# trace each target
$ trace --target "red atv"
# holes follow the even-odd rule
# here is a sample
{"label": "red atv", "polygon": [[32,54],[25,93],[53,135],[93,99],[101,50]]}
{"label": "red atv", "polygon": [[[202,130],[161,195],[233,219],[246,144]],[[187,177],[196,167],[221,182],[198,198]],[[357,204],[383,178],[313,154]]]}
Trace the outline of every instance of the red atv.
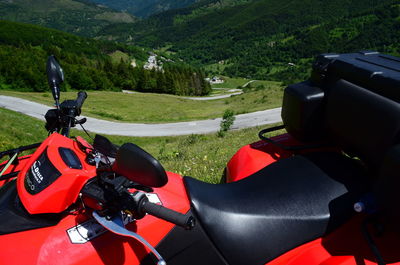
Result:
{"label": "red atv", "polygon": [[[48,61],[48,76],[57,108],[46,113],[46,128],[50,135],[43,143],[26,146],[0,153],[0,157],[10,156],[9,160],[0,165],[0,245],[4,248],[0,253],[0,264],[210,264],[337,265],[400,264],[400,212],[398,191],[400,162],[400,59],[372,52],[318,56],[310,80],[286,87],[282,110],[283,126],[260,131],[261,141],[242,147],[228,164],[224,178],[229,183],[213,185],[165,171],[158,161],[133,143],[117,146],[98,134],[91,145],[80,137],[73,139],[69,138],[70,128],[86,121],[77,119],[87,94],[80,91],[76,100],[67,100],[59,104],[59,86],[63,79],[63,71],[53,56]],[[286,128],[288,134],[268,138],[265,134],[272,130]],[[21,151],[37,148],[33,155],[19,156]]]}

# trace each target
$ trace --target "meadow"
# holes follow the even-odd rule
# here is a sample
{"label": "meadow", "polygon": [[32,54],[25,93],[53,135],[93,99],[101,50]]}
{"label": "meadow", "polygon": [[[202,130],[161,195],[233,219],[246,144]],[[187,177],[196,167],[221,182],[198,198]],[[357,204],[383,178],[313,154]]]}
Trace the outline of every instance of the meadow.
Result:
{"label": "meadow", "polygon": [[[228,109],[233,110],[235,115],[279,107],[282,101],[283,87],[280,83],[275,82],[265,83],[263,89],[247,89],[243,95],[234,95],[228,98],[215,100],[201,101],[186,99],[174,95],[147,93],[137,93],[129,94],[121,92],[101,91],[88,91],[88,97],[82,110],[83,114],[88,116],[102,119],[126,122],[153,123],[162,123],[210,119],[222,117],[223,113]],[[18,97],[53,106],[53,100],[50,92],[21,92],[0,90],[0,95],[5,95]],[[76,91],[70,91],[61,93],[61,99],[76,99]]]}

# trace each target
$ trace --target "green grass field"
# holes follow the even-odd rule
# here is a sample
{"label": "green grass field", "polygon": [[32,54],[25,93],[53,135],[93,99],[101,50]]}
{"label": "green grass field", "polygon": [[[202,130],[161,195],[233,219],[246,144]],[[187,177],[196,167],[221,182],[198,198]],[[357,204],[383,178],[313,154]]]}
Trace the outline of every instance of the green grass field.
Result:
{"label": "green grass field", "polygon": [[110,56],[113,63],[118,63],[122,60],[126,62],[129,62],[130,58],[129,55],[121,51],[116,51],[108,55]]}
{"label": "green grass field", "polygon": [[[195,135],[171,137],[135,137],[107,136],[113,142],[120,145],[127,142],[132,142],[138,145],[150,153],[162,163],[166,170],[193,177],[209,182],[214,183],[219,182],[226,164],[229,160],[240,147],[258,140],[257,134],[261,127],[228,132],[224,138],[217,137],[216,134],[202,135]],[[43,141],[47,137],[47,133],[44,128],[44,122],[19,113],[0,108],[0,115],[2,118],[0,125],[0,151],[2,151],[20,146]],[[89,140],[87,136],[82,132],[77,130],[73,130],[71,135],[76,136],[80,135]]]}
{"label": "green grass field", "polygon": [[237,88],[243,85],[249,81],[250,81],[249,79],[241,78],[231,78],[223,76],[222,77],[225,81],[224,83],[220,84],[214,84],[213,83],[212,88]]}
{"label": "green grass field", "polygon": [[209,72],[216,73],[220,73],[224,71],[226,67],[230,66],[232,64],[227,63],[223,64],[215,63],[214,64],[210,64],[205,66],[204,69]]}
{"label": "green grass field", "polygon": [[[270,85],[263,90],[250,91],[242,95],[232,96],[228,98],[224,99],[205,101],[198,101],[180,98],[176,96],[145,93],[128,94],[120,92],[90,91],[82,111],[83,115],[103,119],[127,122],[157,123],[175,122],[208,119],[221,117],[226,109],[231,109],[237,114],[247,113],[262,110],[269,109],[281,106],[283,91],[283,87],[278,83],[267,83]],[[1,90],[0,94],[18,97],[53,106],[53,100],[50,92],[46,93],[22,92],[7,91]],[[76,98],[76,92],[63,92],[60,100]]]}

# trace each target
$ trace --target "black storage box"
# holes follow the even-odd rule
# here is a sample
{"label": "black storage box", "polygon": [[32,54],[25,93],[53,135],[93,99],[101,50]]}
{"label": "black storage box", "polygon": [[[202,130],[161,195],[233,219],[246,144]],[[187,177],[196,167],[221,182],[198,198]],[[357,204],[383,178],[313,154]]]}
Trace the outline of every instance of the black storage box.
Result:
{"label": "black storage box", "polygon": [[[288,86],[285,90],[282,109],[282,119],[288,132],[297,139],[304,142],[317,141],[326,137],[329,133],[326,132],[326,125],[323,121],[326,107],[326,99],[329,98],[330,91],[339,80],[343,80],[391,100],[400,104],[400,58],[388,55],[381,54],[378,52],[363,52],[343,54],[325,54],[319,55],[313,65],[313,69],[311,77],[309,81],[304,82]],[[348,105],[347,109],[351,109]]]}
{"label": "black storage box", "polygon": [[400,102],[400,58],[371,51],[343,54],[323,54],[318,56],[313,66],[313,70],[311,80],[316,86],[323,88],[332,84],[341,79],[345,80],[381,95],[397,102]]}
{"label": "black storage box", "polygon": [[[398,191],[400,184],[399,171],[400,173],[400,145],[396,145],[391,148],[385,155],[383,165],[381,169],[380,175],[376,185],[374,187],[374,192],[377,199],[378,207],[385,212],[388,216],[394,217],[398,220],[400,217],[400,207],[398,203]],[[400,226],[398,229],[400,230]]]}
{"label": "black storage box", "polygon": [[309,141],[314,141],[321,138],[323,135],[323,124],[322,120],[323,114],[323,107],[324,91],[320,88],[314,86],[308,81],[288,86],[285,90],[281,115],[287,131],[293,136],[299,140],[306,142]]}

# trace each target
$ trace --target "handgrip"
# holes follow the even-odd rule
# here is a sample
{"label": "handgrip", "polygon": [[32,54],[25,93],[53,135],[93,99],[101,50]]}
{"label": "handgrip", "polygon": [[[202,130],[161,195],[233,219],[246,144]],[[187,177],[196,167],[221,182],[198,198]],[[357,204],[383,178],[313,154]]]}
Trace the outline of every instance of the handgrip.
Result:
{"label": "handgrip", "polygon": [[167,208],[157,204],[152,203],[147,200],[144,200],[141,206],[142,211],[154,216],[172,223],[182,227],[186,229],[187,230],[194,228],[195,224],[195,219],[190,215],[185,215]]}
{"label": "handgrip", "polygon": [[83,91],[79,91],[81,92],[78,92],[78,95],[76,101],[76,106],[78,110],[80,110],[83,104],[87,97],[87,93]]}

